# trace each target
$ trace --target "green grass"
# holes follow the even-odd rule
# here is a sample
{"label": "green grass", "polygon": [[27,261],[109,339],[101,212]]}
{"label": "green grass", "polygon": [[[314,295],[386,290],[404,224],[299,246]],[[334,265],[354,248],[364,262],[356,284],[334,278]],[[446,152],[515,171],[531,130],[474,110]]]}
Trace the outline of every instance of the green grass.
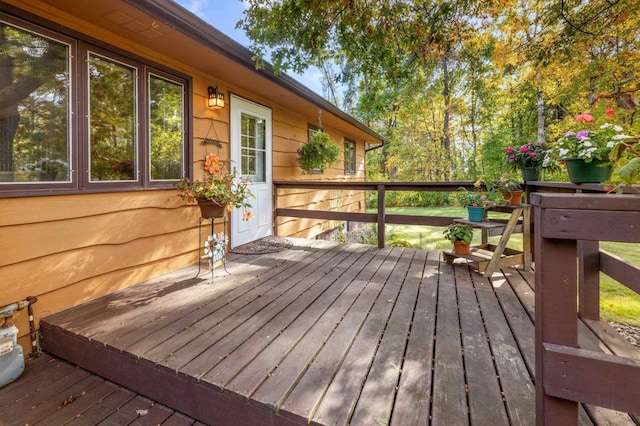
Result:
{"label": "green grass", "polygon": [[[640,326],[640,295],[631,290],[605,275],[601,273],[601,315],[604,320],[630,324],[636,326]],[[386,230],[387,241],[389,245],[399,245],[432,250],[442,250],[451,248],[451,243],[442,237],[443,227],[435,227],[404,225],[387,225]],[[386,209],[391,214],[424,215],[437,216],[466,217],[466,209],[462,207],[395,207]],[[640,249],[639,244],[602,242],[601,248],[626,260],[635,265],[640,265]],[[509,241],[508,247],[515,249],[522,249],[522,234],[514,234]],[[480,244],[480,233],[478,229],[474,236],[473,245]],[[490,217],[508,217],[508,215],[490,212]],[[496,244],[500,237],[491,237],[488,242]]]}
{"label": "green grass", "polygon": [[[607,276],[601,273],[600,276],[601,295],[600,308],[602,318],[606,320],[630,324],[636,326],[640,326],[640,295]],[[640,265],[640,245],[631,243],[624,243],[602,242],[600,245],[601,249],[616,255],[635,265]]]}

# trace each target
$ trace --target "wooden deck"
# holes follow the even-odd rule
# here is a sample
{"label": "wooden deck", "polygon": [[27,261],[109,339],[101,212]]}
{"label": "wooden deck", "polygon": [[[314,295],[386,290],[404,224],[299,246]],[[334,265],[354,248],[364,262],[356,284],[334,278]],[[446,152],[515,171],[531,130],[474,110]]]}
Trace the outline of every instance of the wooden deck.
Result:
{"label": "wooden deck", "polygon": [[[258,256],[230,254],[227,267],[229,275],[217,268],[213,285],[207,272],[194,280],[195,268],[188,268],[136,285],[41,320],[44,350],[188,416],[213,425],[374,424],[411,425],[522,425],[535,424],[533,292],[533,273],[508,268],[486,279],[463,264],[444,264],[441,252],[303,240],[294,240],[294,248],[278,253]],[[614,351],[621,339],[603,323],[581,324],[581,346]],[[581,409],[581,424],[636,424],[630,416],[606,409]],[[612,343],[604,344],[594,333],[608,335]]]}

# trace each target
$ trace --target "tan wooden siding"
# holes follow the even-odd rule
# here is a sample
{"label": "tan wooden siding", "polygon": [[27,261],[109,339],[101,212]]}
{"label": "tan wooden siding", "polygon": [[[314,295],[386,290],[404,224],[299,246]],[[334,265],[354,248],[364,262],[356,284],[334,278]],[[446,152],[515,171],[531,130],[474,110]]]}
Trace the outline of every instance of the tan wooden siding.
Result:
{"label": "tan wooden siding", "polygon": [[[40,300],[34,305],[36,323],[43,316],[164,273],[197,262],[199,208],[185,205],[177,196],[177,190],[166,190],[64,195],[0,199],[0,307],[34,295]],[[204,156],[212,152],[227,160],[230,154],[229,101],[231,92],[270,108],[273,112],[273,180],[314,180],[319,179],[364,180],[364,132],[346,123],[324,127],[342,151],[345,136],[357,143],[357,174],[344,175],[344,161],[342,156],[337,164],[321,175],[303,175],[295,160],[297,156],[296,150],[306,141],[308,124],[318,125],[318,110],[306,115],[278,105],[278,97],[266,98],[253,94],[250,87],[259,84],[248,78],[233,82],[225,81],[171,55],[150,49],[140,37],[125,38],[36,0],[8,0],[8,3],[107,44],[175,70],[191,77],[191,137],[194,177],[202,177]],[[364,194],[298,192],[287,195],[279,201],[281,207],[292,205],[323,209],[341,209],[347,211],[359,211],[364,208]],[[280,235],[313,237],[337,225],[330,221],[290,220],[281,218]],[[207,87],[216,84],[225,95],[227,107],[215,111],[206,107]],[[27,312],[19,312],[16,317],[21,343],[29,350]],[[221,147],[202,144],[205,139],[221,141]],[[202,51],[187,44],[180,48]],[[241,69],[238,75],[247,76],[247,70]],[[194,63],[203,62],[195,54]]]}

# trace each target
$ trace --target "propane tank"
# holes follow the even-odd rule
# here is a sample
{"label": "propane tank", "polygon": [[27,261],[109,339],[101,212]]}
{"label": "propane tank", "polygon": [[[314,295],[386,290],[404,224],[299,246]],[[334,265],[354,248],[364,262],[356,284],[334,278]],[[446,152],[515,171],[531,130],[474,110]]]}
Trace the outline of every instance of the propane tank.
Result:
{"label": "propane tank", "polygon": [[23,373],[25,365],[22,346],[17,343],[18,329],[13,323],[12,318],[7,318],[2,326],[0,326],[0,388],[14,381]]}
{"label": "propane tank", "polygon": [[18,329],[14,324],[13,317],[15,311],[23,309],[38,300],[30,297],[26,300],[12,304],[0,309],[0,388],[14,381],[23,373],[25,366],[23,350],[22,346],[17,343]]}

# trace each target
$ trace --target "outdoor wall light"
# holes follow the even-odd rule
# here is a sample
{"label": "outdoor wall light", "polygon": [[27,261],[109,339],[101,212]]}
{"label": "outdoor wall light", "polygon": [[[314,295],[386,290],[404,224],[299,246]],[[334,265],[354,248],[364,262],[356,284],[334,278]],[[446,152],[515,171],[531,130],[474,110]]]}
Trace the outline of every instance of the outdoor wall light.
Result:
{"label": "outdoor wall light", "polygon": [[216,87],[208,86],[208,107],[213,108],[224,108],[225,104],[224,98],[224,94],[218,91],[217,85]]}

